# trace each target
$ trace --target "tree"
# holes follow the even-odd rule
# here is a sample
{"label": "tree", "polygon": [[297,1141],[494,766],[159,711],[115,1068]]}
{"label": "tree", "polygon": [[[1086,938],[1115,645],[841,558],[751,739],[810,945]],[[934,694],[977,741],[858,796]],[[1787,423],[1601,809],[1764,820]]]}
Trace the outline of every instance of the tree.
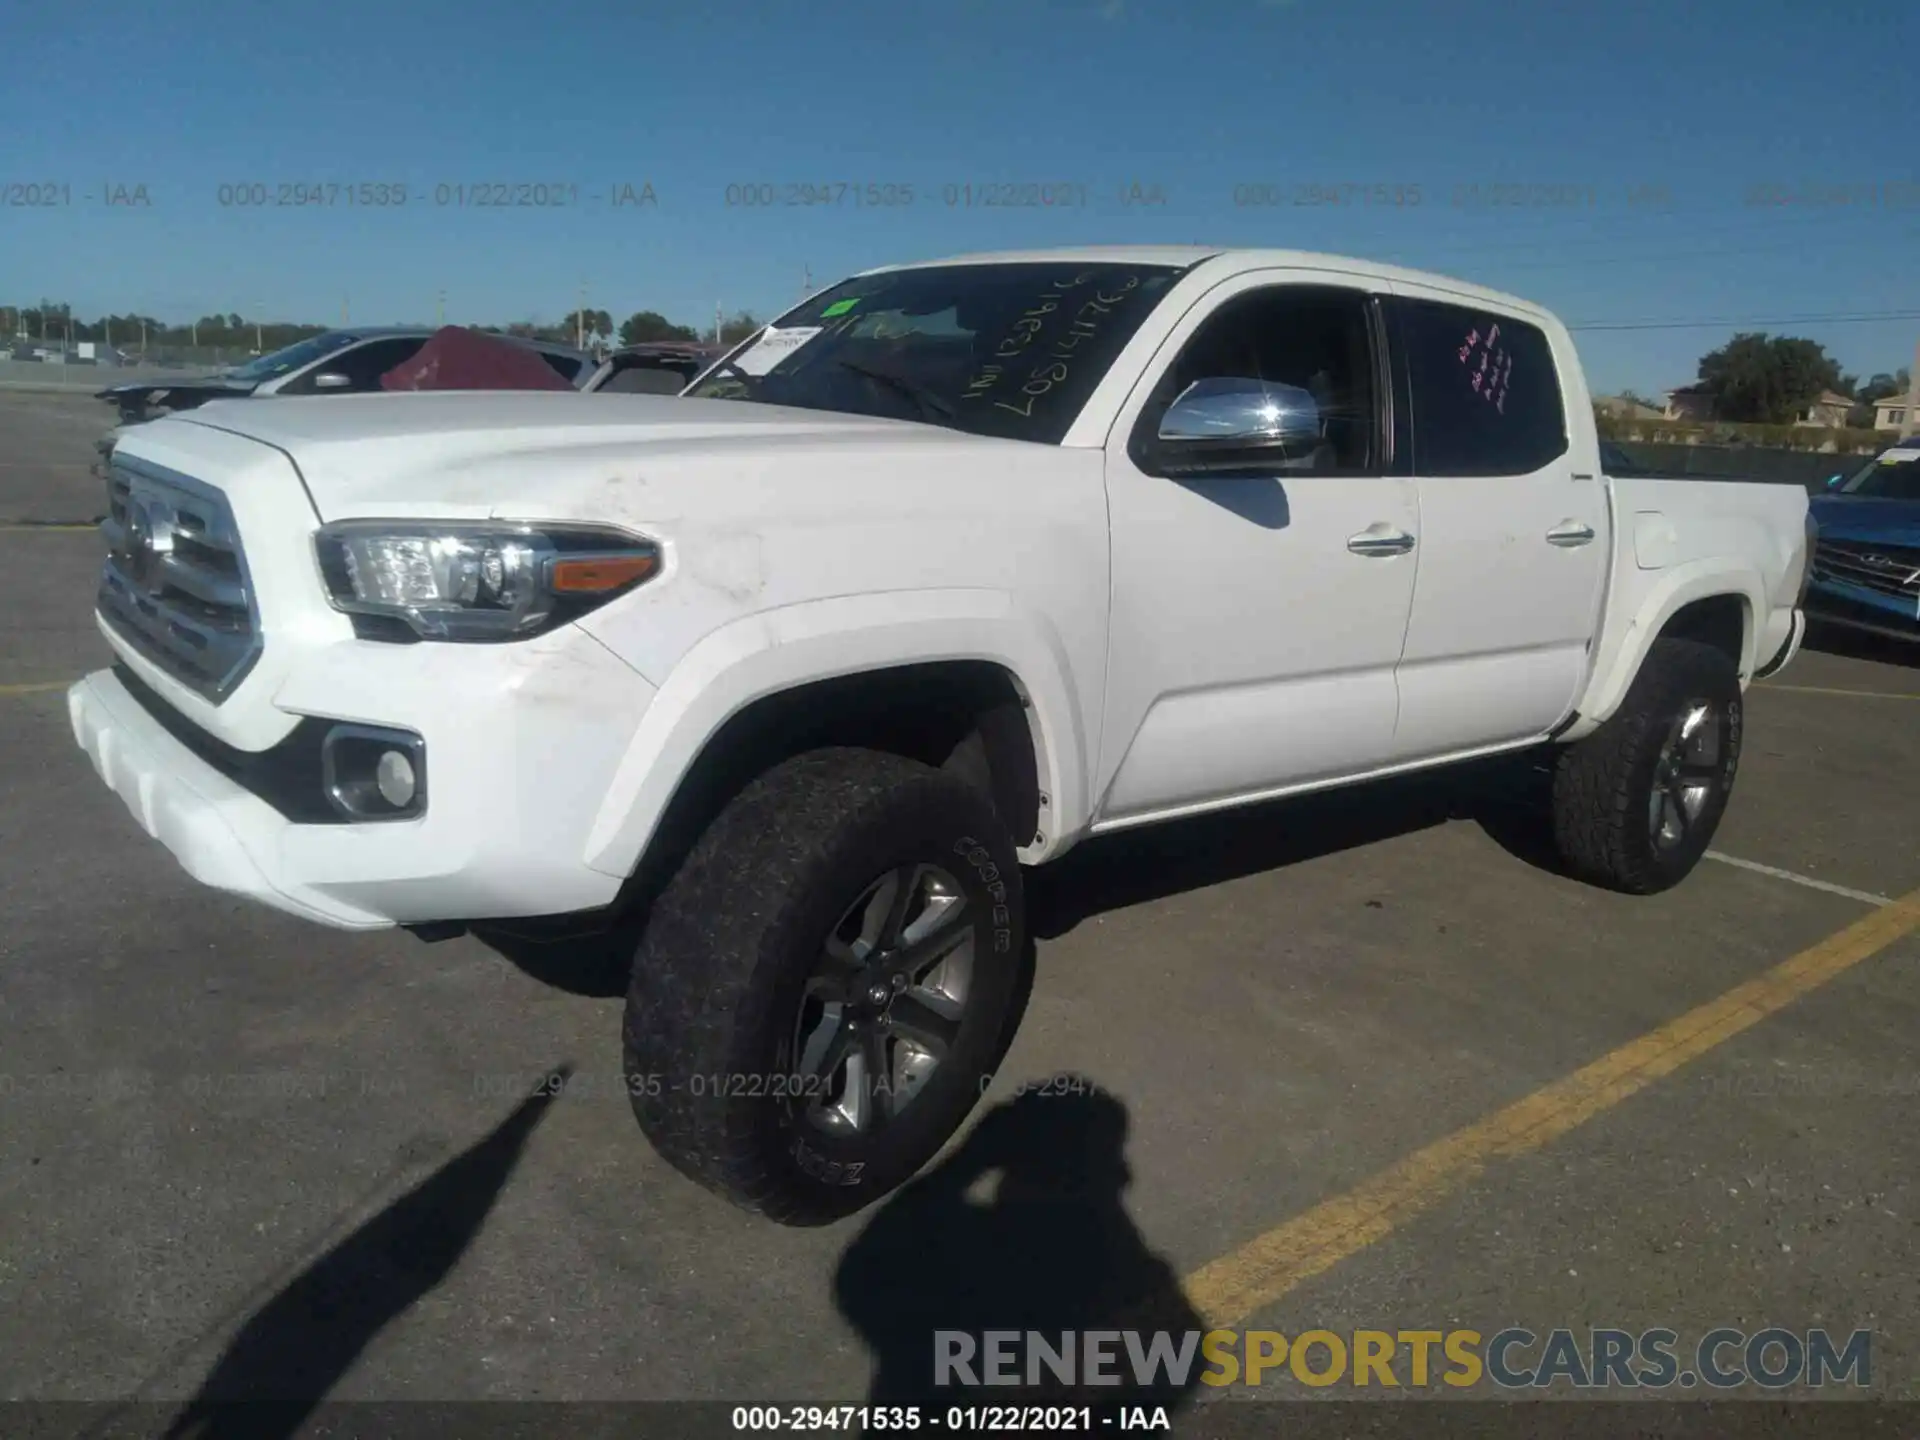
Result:
{"label": "tree", "polygon": [[571,343],[577,338],[583,337],[590,343],[596,338],[612,335],[613,323],[608,311],[587,309],[569,312],[556,328],[567,342]]}
{"label": "tree", "polygon": [[1790,423],[1825,390],[1836,389],[1843,380],[1837,364],[1816,341],[1790,337],[1773,337],[1758,332],[1738,334],[1725,346],[1700,358],[1697,378],[1713,400],[1717,417],[1727,421],[1783,424]]}
{"label": "tree", "polygon": [[1893,374],[1877,373],[1857,390],[1858,403],[1848,413],[1848,425],[1853,428],[1868,429],[1874,426],[1878,411],[1877,403],[1890,397],[1905,397],[1910,391],[1910,371],[1905,367]]}
{"label": "tree", "polygon": [[758,321],[750,312],[741,311],[721,324],[718,340],[721,344],[730,345],[746,338],[761,328],[763,322]]}
{"label": "tree", "polygon": [[1877,373],[1858,391],[1858,398],[1864,403],[1869,404],[1887,397],[1907,394],[1910,388],[1910,371],[1903,367],[1895,374]]}
{"label": "tree", "polygon": [[634,313],[621,323],[618,333],[621,345],[633,345],[677,341],[695,341],[699,338],[693,327],[672,323],[659,313],[648,310]]}

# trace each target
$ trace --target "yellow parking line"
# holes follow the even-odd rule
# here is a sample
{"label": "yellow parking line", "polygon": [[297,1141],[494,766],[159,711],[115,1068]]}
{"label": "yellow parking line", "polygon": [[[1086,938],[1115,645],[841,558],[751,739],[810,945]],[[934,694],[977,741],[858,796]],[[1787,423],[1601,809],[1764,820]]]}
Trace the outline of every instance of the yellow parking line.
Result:
{"label": "yellow parking line", "polygon": [[0,697],[20,696],[68,689],[76,682],[72,680],[18,684],[0,684]]}
{"label": "yellow parking line", "polygon": [[1798,693],[1885,699],[1920,700],[1920,693],[1882,692],[1847,689],[1762,683],[1754,688]]}
{"label": "yellow parking line", "polygon": [[1445,1137],[1193,1273],[1183,1284],[1190,1301],[1211,1327],[1233,1327],[1304,1282],[1368,1247],[1465,1186],[1495,1158],[1516,1156],[1540,1149],[1920,928],[1920,891],[1914,891],[1762,974],[1500,1111]]}

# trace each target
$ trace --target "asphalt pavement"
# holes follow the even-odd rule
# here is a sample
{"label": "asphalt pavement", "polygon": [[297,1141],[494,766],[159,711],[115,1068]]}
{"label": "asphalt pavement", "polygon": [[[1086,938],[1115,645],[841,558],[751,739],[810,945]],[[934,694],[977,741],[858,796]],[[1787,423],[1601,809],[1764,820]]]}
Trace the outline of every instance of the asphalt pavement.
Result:
{"label": "asphalt pavement", "polygon": [[[1013,1111],[1085,1148],[1106,1187],[1085,1227],[1112,1262],[1185,1277],[1161,1315],[1277,1332],[1551,1329],[1872,1331],[1871,1396],[1920,1398],[1920,1215],[1913,1116],[1920,1085],[1920,768],[1920,654],[1822,637],[1784,674],[1750,692],[1742,774],[1712,858],[1676,892],[1634,900],[1559,877],[1477,795],[1453,785],[1384,785],[1090,844],[1032,882],[1039,937],[1031,1001],[982,1115],[1057,1074],[1080,1078],[1025,1096]],[[131,819],[72,742],[62,688],[108,656],[90,618],[100,500],[86,465],[112,414],[91,399],[0,394],[0,1399],[109,1400],[262,1394],[330,1399],[806,1400],[857,1405],[897,1340],[873,1275],[892,1275],[920,1315],[975,1316],[1002,1286],[1008,1312],[1076,1325],[1082,1272],[1012,1243],[1037,1214],[915,1198],[822,1229],[777,1229],[728,1208],[665,1167],[640,1138],[618,1083],[618,975],[590,953],[327,931],[198,887]],[[1284,1370],[1195,1403],[1325,1395]],[[575,1067],[558,1099],[526,1099],[538,1076]]]}

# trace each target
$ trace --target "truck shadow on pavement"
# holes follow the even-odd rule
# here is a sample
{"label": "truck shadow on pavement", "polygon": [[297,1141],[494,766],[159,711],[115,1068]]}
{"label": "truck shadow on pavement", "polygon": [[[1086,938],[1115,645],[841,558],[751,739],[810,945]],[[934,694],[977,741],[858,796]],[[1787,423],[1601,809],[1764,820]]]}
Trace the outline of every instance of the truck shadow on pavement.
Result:
{"label": "truck shadow on pavement", "polygon": [[[1414,776],[1385,780],[1225,811],[1088,840],[1057,862],[1025,873],[1030,934],[1041,940],[1055,939],[1099,914],[1277,869],[1462,819],[1475,821],[1498,845],[1525,863],[1559,874],[1543,814],[1547,780],[1538,752],[1527,752]],[[474,926],[473,936],[539,983],[588,998],[622,998],[645,919],[644,904],[590,925],[564,918]]]}
{"label": "truck shadow on pavement", "polygon": [[1553,851],[1544,812],[1548,776],[1537,753],[1528,753],[1249,806],[1089,839],[1058,861],[1027,874],[1030,930],[1041,940],[1057,938],[1097,915],[1396,838],[1457,820],[1471,820],[1512,856],[1549,873],[1563,873]]}
{"label": "truck shadow on pavement", "polygon": [[[865,1341],[875,1361],[868,1403],[874,1406],[920,1406],[939,1414],[951,1405],[1178,1406],[1206,1367],[1196,1350],[1203,1323],[1182,1292],[1173,1268],[1149,1248],[1122,1203],[1131,1174],[1124,1152],[1129,1117],[1122,1102],[1084,1077],[1058,1077],[988,1112],[949,1156],[880,1204],[842,1255],[834,1280],[835,1305]],[[1086,1383],[1086,1332],[1132,1330],[1145,1360],[1155,1331],[1166,1331],[1176,1353],[1194,1336],[1189,1367],[1137,1366],[1122,1336],[1108,1337],[1105,1370],[1117,1383]],[[1020,1341],[1031,1331],[1043,1337],[1049,1349],[1064,1356],[1063,1331],[1073,1344],[1072,1383],[1041,1367],[1033,1385]],[[1014,1332],[1011,1365],[1023,1384],[991,1384],[983,1333]],[[957,1369],[940,1365],[942,1354],[965,1358]]]}
{"label": "truck shadow on pavement", "polygon": [[167,1440],[277,1439],[295,1434],[338,1381],[387,1325],[443,1282],[478,1233],[555,1095],[563,1092],[572,1066],[561,1066],[487,1134],[325,1252],[281,1288],[248,1319],[217,1360],[194,1396],[165,1430]]}

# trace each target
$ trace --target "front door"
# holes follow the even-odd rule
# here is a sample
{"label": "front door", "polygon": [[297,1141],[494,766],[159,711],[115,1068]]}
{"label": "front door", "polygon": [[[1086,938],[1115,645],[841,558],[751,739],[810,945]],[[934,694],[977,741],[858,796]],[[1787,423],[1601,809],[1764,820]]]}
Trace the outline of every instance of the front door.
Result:
{"label": "front door", "polygon": [[[1114,591],[1096,829],[1358,773],[1378,764],[1390,749],[1396,718],[1395,677],[1413,597],[1418,525],[1413,481],[1388,474],[1379,307],[1357,278],[1348,288],[1322,272],[1275,270],[1236,277],[1204,297],[1174,331],[1123,410],[1106,445]],[[1313,455],[1243,476],[1175,479],[1145,472],[1134,440],[1155,434],[1167,406],[1194,381],[1206,378],[1247,378],[1299,386],[1314,393],[1322,419],[1322,442]]]}

